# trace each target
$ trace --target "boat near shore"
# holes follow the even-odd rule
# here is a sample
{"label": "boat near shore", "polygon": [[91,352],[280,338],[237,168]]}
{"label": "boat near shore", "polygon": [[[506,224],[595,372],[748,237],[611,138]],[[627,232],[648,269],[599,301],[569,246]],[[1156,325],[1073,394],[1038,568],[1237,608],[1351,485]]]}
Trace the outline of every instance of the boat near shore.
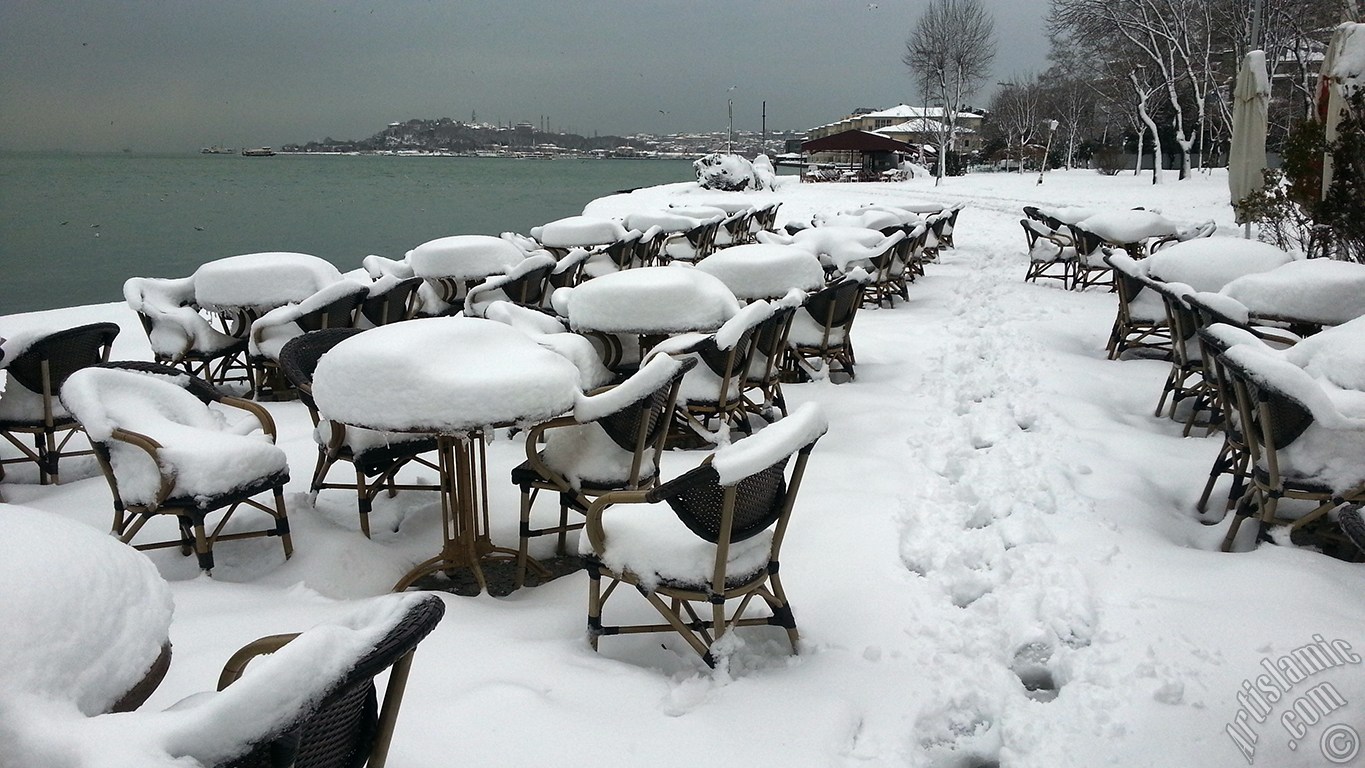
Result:
{"label": "boat near shore", "polygon": [[273,156],[277,153],[270,147],[260,147],[258,148],[246,148],[241,151],[241,155],[245,157],[262,157]]}
{"label": "boat near shore", "polygon": [[217,146],[215,145],[201,148],[200,152],[203,154],[233,154],[237,153],[234,149]]}

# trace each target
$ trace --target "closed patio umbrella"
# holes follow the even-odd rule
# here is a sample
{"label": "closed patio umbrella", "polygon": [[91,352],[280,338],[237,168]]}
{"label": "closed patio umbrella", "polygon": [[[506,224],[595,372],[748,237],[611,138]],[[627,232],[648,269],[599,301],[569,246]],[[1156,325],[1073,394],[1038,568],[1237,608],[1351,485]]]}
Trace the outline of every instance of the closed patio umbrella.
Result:
{"label": "closed patio umbrella", "polygon": [[1232,118],[1232,137],[1228,168],[1230,194],[1238,223],[1249,223],[1245,213],[1237,207],[1237,202],[1261,188],[1264,182],[1262,172],[1265,166],[1268,104],[1270,93],[1270,86],[1263,50],[1251,50],[1243,59],[1236,80]]}

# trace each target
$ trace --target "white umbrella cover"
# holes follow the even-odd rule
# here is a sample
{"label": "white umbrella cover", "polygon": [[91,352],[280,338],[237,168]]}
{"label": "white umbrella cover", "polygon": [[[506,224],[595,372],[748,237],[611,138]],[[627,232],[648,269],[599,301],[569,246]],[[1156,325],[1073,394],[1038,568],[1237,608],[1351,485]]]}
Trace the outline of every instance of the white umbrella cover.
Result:
{"label": "white umbrella cover", "polygon": [[1246,217],[1236,206],[1237,202],[1262,187],[1266,155],[1266,140],[1270,83],[1267,74],[1264,51],[1252,50],[1243,58],[1236,81],[1232,119],[1232,137],[1228,168],[1229,188],[1237,223],[1247,223]]}

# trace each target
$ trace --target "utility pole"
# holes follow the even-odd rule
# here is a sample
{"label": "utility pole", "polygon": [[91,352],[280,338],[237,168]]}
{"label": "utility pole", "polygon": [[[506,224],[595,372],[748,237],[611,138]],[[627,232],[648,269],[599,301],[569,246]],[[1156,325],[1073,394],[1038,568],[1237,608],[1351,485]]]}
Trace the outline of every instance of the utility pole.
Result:
{"label": "utility pole", "polygon": [[761,150],[763,154],[767,154],[768,150],[766,143],[766,99],[762,103],[761,137]]}

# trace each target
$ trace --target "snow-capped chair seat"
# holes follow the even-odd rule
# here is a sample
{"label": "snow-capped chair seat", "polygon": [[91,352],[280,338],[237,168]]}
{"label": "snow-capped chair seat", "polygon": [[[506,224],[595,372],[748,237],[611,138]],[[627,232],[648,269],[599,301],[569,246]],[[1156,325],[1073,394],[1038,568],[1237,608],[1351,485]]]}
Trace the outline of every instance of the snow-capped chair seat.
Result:
{"label": "snow-capped chair seat", "polygon": [[[388,490],[391,496],[400,490],[440,491],[440,484],[398,483],[396,475],[408,463],[420,464],[439,474],[439,467],[421,455],[436,451],[437,440],[434,434],[377,431],[321,418],[312,394],[313,374],[321,357],[342,341],[364,331],[352,328],[335,328],[311,331],[288,341],[280,351],[279,365],[287,381],[307,407],[314,426],[313,435],[318,448],[318,456],[310,483],[310,490],[315,496],[324,489],[348,489],[356,492],[361,531],[367,538],[371,536],[369,517],[375,499],[382,490]],[[340,462],[350,463],[354,470],[354,482],[327,481],[331,470]]]}
{"label": "snow-capped chair seat", "polygon": [[1019,221],[1025,233],[1029,259],[1029,263],[1024,280],[1036,282],[1040,278],[1058,279],[1064,288],[1069,288],[1072,280],[1077,253],[1069,235],[1054,229],[1033,218],[1024,218]]}
{"label": "snow-capped chair seat", "polygon": [[520,306],[532,308],[541,306],[546,295],[549,276],[558,264],[548,251],[541,250],[530,255],[518,264],[508,268],[504,274],[491,276],[469,290],[463,304],[465,317],[483,317],[486,306],[496,301],[507,301]]}
{"label": "snow-capped chair seat", "polygon": [[674,260],[694,263],[703,259],[713,253],[716,247],[715,239],[724,217],[718,217],[701,221],[689,230],[672,234],[663,242],[660,256],[669,262]]}
{"label": "snow-capped chair seat", "polygon": [[138,316],[147,335],[156,361],[184,368],[187,373],[203,378],[219,386],[232,382],[239,382],[251,389],[251,369],[247,361],[247,337],[230,335],[214,328],[210,321],[194,304],[194,283],[192,277],[174,279],[133,277],[125,281],[123,291],[126,302]]}
{"label": "snow-capped chair seat", "polygon": [[[289,477],[285,453],[275,445],[276,432],[273,419],[261,405],[226,395],[210,384],[174,368],[157,363],[121,362],[85,368],[70,375],[62,389],[62,401],[87,432],[112,492],[115,510],[112,533],[130,544],[146,524],[157,515],[175,515],[179,524],[179,537],[134,545],[139,549],[179,547],[188,555],[192,547],[204,572],[213,570],[213,546],[219,541],[268,536],[280,536],[287,559],[293,553],[282,490]],[[224,528],[242,503],[271,515],[271,526],[262,530],[225,532]],[[210,404],[245,411],[249,417],[231,424],[224,409],[210,408]],[[211,531],[206,528],[207,515],[227,509]],[[269,491],[273,496],[273,507],[256,501],[252,497]]]}
{"label": "snow-capped chair seat", "polygon": [[785,417],[788,413],[781,383],[784,369],[787,363],[790,329],[797,312],[807,300],[806,293],[793,287],[784,298],[775,301],[773,314],[758,324],[755,329],[750,363],[743,387],[744,407],[749,412],[770,419],[777,410]]}
{"label": "snow-capped chair seat", "polygon": [[[1262,530],[1271,525],[1284,524],[1295,530],[1343,505],[1365,501],[1365,398],[1355,391],[1342,390],[1318,379],[1267,347],[1245,344],[1232,347],[1223,356],[1224,367],[1237,399],[1251,460],[1251,489],[1241,498],[1222,548],[1230,551],[1243,518],[1256,516]],[[1318,505],[1306,514],[1277,515],[1284,499],[1307,500]]]}
{"label": "snow-capped chair seat", "polygon": [[1172,353],[1172,344],[1165,303],[1157,291],[1149,289],[1150,283],[1144,266],[1125,253],[1115,251],[1104,255],[1104,262],[1113,273],[1113,284],[1118,297],[1118,306],[1106,349],[1109,359],[1118,359],[1127,352],[1141,351],[1144,355],[1168,358]]}
{"label": "snow-capped chair seat", "polygon": [[[526,435],[526,461],[512,470],[511,479],[521,490],[521,520],[517,573],[518,585],[524,583],[530,538],[551,534],[558,534],[558,554],[565,554],[566,534],[582,527],[582,522],[569,523],[569,509],[583,513],[593,498],[608,490],[636,490],[653,486],[658,478],[660,457],[678,398],[679,387],[684,376],[697,362],[661,355],[653,358],[622,383],[580,395],[573,413],[532,427]],[[541,490],[559,495],[559,520],[556,526],[530,528],[530,512]]]}
{"label": "snow-capped chair seat", "polygon": [[[88,450],[67,450],[67,445],[80,426],[59,399],[61,386],[74,371],[108,360],[111,345],[121,329],[115,323],[96,323],[67,329],[20,333],[4,341],[0,349],[0,366],[5,372],[5,388],[0,394],[0,434],[22,454],[18,457],[0,460],[0,480],[4,475],[4,465],[31,462],[37,464],[40,484],[59,483],[59,458],[89,454]],[[25,438],[34,443],[30,448]]]}
{"label": "snow-capped chair seat", "polygon": [[[741,626],[770,625],[783,627],[795,653],[798,639],[795,621],[779,577],[779,553],[810,452],[828,425],[818,405],[808,403],[781,420],[708,456],[698,467],[651,489],[607,492],[590,504],[580,550],[589,571],[588,621],[591,644],[596,650],[601,636],[627,633],[677,631],[709,666],[719,661],[716,645],[728,631]],[[616,625],[603,622],[603,606],[613,595],[638,591],[666,619],[663,625]],[[770,616],[745,616],[755,597],[768,607]],[[674,515],[652,507],[667,503]],[[634,586],[638,590],[616,590],[619,583]],[[736,600],[739,605],[730,613],[725,606]]]}
{"label": "snow-capped chair seat", "polygon": [[795,313],[789,333],[788,379],[799,380],[802,375],[814,378],[822,367],[833,373],[836,365],[851,380],[855,378],[855,358],[851,335],[851,328],[861,301],[861,294],[870,278],[862,269],[854,269],[841,280],[809,295],[803,310]]}

